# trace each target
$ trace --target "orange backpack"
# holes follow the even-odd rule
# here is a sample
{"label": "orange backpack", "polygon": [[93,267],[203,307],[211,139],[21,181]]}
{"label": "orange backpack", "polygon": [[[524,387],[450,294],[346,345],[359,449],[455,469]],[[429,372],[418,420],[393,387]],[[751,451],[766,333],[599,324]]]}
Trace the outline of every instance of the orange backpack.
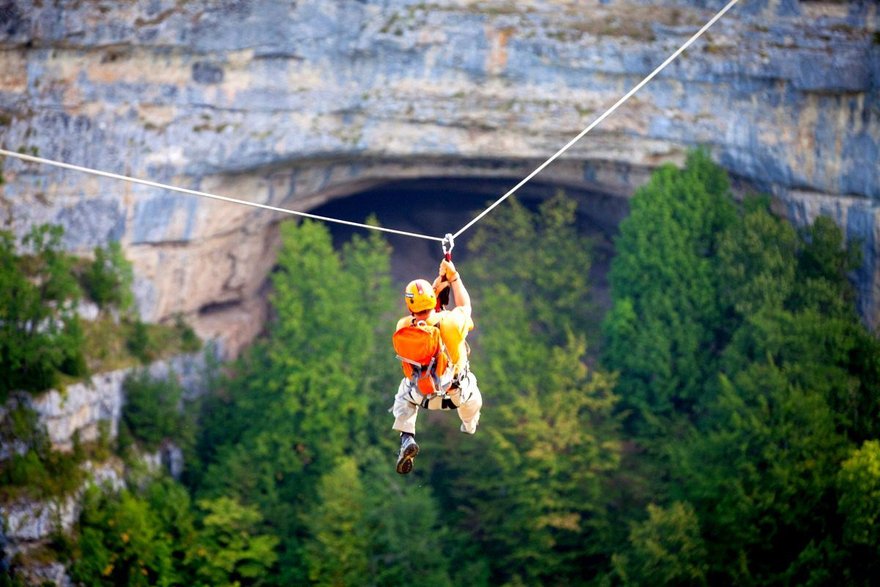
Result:
{"label": "orange backpack", "polygon": [[392,337],[392,342],[398,358],[402,361],[402,366],[404,374],[419,390],[423,395],[428,396],[442,392],[441,379],[448,369],[450,361],[447,351],[441,339],[439,327],[430,325],[424,322],[412,320],[410,324],[397,330]]}

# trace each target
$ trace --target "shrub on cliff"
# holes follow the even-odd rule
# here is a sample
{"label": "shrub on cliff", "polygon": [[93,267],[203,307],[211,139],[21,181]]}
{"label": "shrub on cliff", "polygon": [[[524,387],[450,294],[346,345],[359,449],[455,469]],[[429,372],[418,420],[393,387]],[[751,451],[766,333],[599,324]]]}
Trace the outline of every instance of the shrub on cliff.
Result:
{"label": "shrub on cliff", "polygon": [[115,241],[109,244],[107,248],[99,247],[94,248],[94,260],[86,267],[81,276],[82,285],[89,298],[93,301],[103,310],[114,307],[123,312],[133,308],[134,300],[131,289],[133,281],[133,272],[132,265],[125,257],[119,243]]}
{"label": "shrub on cliff", "polygon": [[77,376],[86,374],[86,365],[82,350],[83,334],[74,307],[82,293],[72,273],[73,259],[59,248],[63,232],[62,227],[43,225],[33,229],[23,240],[30,252],[19,255],[12,233],[0,231],[0,399],[4,399],[10,390],[40,391],[56,386],[60,372]]}
{"label": "shrub on cliff", "polygon": [[125,400],[122,412],[122,428],[120,432],[120,441],[123,446],[133,440],[137,441],[143,448],[150,451],[158,449],[163,441],[172,440],[182,443],[188,442],[187,435],[191,432],[182,408],[182,387],[172,378],[164,379],[155,379],[146,372],[138,372],[127,377],[123,385]]}
{"label": "shrub on cliff", "polygon": [[84,456],[83,448],[75,434],[73,452],[65,453],[54,450],[46,430],[39,424],[36,412],[17,402],[9,402],[0,421],[0,444],[16,447],[17,451],[0,465],[0,499],[5,501],[23,497],[42,499],[70,494],[79,488],[85,473],[78,467]]}

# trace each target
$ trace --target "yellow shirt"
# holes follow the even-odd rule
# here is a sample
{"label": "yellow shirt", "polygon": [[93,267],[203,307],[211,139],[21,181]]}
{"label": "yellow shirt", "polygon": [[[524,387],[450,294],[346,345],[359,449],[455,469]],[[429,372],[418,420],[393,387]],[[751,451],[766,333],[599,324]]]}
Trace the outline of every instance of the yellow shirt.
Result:
{"label": "yellow shirt", "polygon": [[[458,372],[466,365],[468,356],[467,347],[465,340],[470,330],[474,328],[474,322],[461,307],[456,307],[451,310],[447,310],[431,313],[426,321],[429,324],[438,326],[442,340],[449,353],[454,372]],[[398,321],[396,329],[399,329],[410,324],[413,316],[407,316]]]}

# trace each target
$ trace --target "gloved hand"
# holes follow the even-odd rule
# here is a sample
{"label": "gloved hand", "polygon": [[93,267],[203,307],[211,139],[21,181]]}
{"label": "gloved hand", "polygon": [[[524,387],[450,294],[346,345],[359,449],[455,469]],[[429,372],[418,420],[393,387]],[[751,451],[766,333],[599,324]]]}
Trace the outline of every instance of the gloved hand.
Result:
{"label": "gloved hand", "polygon": [[433,282],[432,286],[434,290],[435,294],[439,296],[440,292],[441,292],[448,287],[450,287],[450,283],[446,280],[440,275],[437,276]]}
{"label": "gloved hand", "polygon": [[454,265],[451,261],[445,259],[441,261],[439,269],[439,275],[441,278],[445,276],[450,283],[456,280],[459,276]]}

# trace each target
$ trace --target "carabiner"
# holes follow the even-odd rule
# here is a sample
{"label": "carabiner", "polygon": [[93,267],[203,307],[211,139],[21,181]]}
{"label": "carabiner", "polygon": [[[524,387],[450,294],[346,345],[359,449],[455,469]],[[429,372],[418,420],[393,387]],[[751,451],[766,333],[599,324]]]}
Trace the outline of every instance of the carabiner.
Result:
{"label": "carabiner", "polygon": [[452,233],[447,233],[444,237],[442,241],[442,247],[444,256],[448,261],[451,257],[451,253],[454,246],[454,239]]}

